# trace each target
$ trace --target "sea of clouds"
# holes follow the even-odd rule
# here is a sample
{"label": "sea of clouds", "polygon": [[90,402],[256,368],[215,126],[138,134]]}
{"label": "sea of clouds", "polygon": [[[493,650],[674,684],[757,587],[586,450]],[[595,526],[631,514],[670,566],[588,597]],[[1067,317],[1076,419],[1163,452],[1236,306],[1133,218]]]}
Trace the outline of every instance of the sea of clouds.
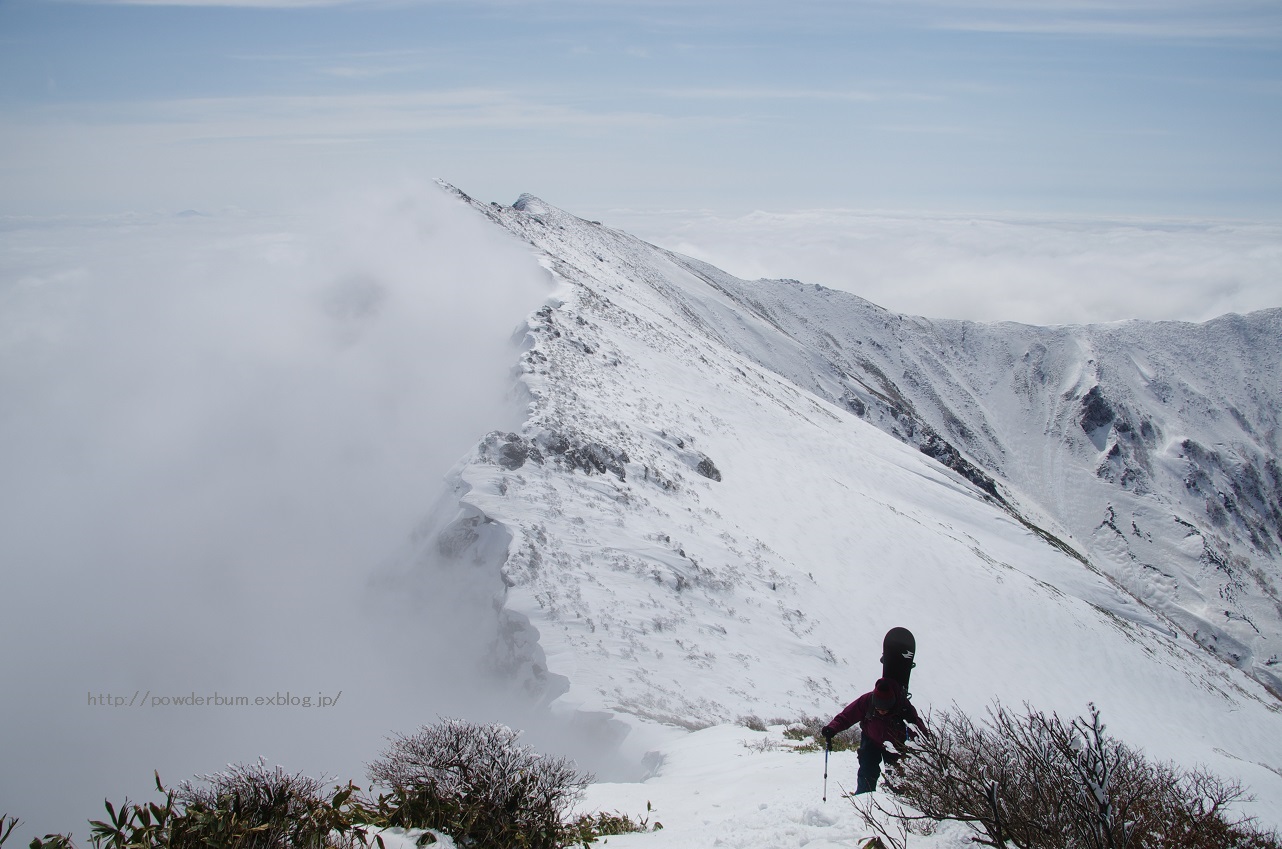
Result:
{"label": "sea of clouds", "polygon": [[1062,218],[1021,216],[995,217],[818,210],[730,215],[679,210],[651,214],[616,209],[600,213],[604,220],[662,247],[704,260],[744,279],[789,278],[852,292],[894,312],[930,317],[1052,325],[1099,323],[1130,319],[1204,321],[1221,315],[1282,306],[1282,222]]}

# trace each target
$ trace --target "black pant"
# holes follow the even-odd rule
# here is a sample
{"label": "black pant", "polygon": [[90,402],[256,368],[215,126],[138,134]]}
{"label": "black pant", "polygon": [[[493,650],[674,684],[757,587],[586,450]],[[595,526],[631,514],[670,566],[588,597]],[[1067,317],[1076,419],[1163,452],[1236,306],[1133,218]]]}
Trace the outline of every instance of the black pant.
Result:
{"label": "black pant", "polygon": [[883,757],[883,750],[879,744],[871,740],[861,732],[860,744],[857,753],[859,768],[857,775],[857,782],[856,795],[875,791],[881,771],[881,765]]}

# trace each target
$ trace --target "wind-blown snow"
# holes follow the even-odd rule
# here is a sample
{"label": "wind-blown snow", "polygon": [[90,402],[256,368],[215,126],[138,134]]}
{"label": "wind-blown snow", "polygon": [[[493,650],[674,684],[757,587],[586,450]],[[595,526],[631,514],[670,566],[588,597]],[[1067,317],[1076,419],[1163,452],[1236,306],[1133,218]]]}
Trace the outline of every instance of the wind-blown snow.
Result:
{"label": "wind-blown snow", "polygon": [[[783,719],[833,713],[877,678],[880,638],[891,625],[916,632],[920,658],[912,689],[919,708],[952,702],[976,712],[994,699],[1075,715],[1094,701],[1119,737],[1164,757],[1239,777],[1261,797],[1255,813],[1282,822],[1282,716],[1277,699],[1248,675],[1214,657],[1188,636],[1200,585],[1171,580],[1167,594],[1136,592],[1123,555],[1113,556],[1086,524],[1108,479],[1089,466],[1121,442],[1119,475],[1134,446],[1116,422],[1140,415],[1097,353],[1073,345],[1120,346],[1142,361],[1133,380],[1164,381],[1187,398],[1225,391],[1209,358],[1174,374],[1180,349],[1139,344],[1159,331],[1140,326],[1098,329],[1064,340],[1069,331],[932,322],[895,316],[847,295],[784,282],[746,283],[525,196],[512,207],[473,206],[529,243],[560,284],[553,301],[529,319],[519,370],[530,411],[520,432],[491,434],[452,476],[457,503],[436,517],[440,532],[421,536],[413,563],[444,559],[493,598],[505,661],[533,693],[584,716],[611,717],[634,729],[624,747],[644,748],[657,723],[698,729],[749,715]],[[1172,418],[1150,424],[1165,435],[1147,450],[1153,481],[1179,464],[1170,447],[1181,437]],[[1006,419],[1021,392],[1058,431]],[[1138,527],[1154,561],[1172,545],[1153,517]],[[1086,396],[1096,384],[1112,399],[1093,430]],[[1265,337],[1276,315],[1227,320]],[[1132,488],[1118,490],[1116,513],[1149,504]],[[1010,370],[990,372],[978,352],[1007,351]],[[943,338],[929,369],[908,359]],[[899,381],[938,401],[931,409],[900,391]],[[1263,394],[1245,418],[1277,408]],[[1040,370],[1019,365],[1037,343]],[[1166,508],[1196,520],[1188,503],[1174,501]],[[940,411],[957,410],[956,422],[931,420]]]}

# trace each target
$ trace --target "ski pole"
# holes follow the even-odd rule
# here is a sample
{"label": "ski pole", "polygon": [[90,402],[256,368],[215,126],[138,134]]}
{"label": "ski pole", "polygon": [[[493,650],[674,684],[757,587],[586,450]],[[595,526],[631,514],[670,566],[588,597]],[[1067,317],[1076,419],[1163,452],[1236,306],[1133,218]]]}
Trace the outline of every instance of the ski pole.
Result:
{"label": "ski pole", "polygon": [[828,775],[828,766],[829,754],[831,750],[831,737],[825,740],[825,750],[824,769],[823,782],[823,792],[822,801],[826,803],[826,791]]}

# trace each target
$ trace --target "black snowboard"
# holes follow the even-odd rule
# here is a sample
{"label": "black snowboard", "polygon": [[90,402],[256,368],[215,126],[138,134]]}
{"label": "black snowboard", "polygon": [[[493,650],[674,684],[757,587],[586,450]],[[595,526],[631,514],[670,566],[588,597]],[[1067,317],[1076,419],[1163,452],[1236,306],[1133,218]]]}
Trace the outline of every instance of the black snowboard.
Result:
{"label": "black snowboard", "polygon": [[907,628],[897,627],[891,629],[886,635],[883,641],[883,652],[881,660],[883,667],[882,676],[898,681],[907,692],[912,669],[915,665],[915,638]]}

